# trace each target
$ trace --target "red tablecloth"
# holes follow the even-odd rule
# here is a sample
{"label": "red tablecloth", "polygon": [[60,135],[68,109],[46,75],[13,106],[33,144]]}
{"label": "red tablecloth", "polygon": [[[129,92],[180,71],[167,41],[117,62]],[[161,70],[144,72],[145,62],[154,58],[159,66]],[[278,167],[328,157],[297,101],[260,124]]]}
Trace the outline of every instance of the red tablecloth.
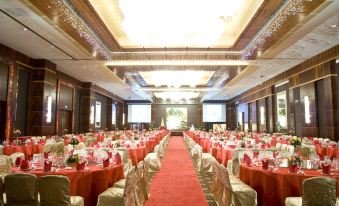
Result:
{"label": "red tablecloth", "polygon": [[33,155],[33,154],[40,153],[41,153],[43,149],[43,145],[41,144],[37,144],[35,145],[29,145],[11,146],[4,146],[3,149],[3,154],[6,155],[10,155],[16,152],[21,152],[25,154],[25,158],[27,159],[31,159]]}
{"label": "red tablecloth", "polygon": [[155,140],[147,140],[146,143],[146,147],[148,151],[149,152],[153,152],[156,145],[157,145],[157,141]]}
{"label": "red tablecloth", "polygon": [[234,149],[227,149],[215,147],[213,148],[212,149],[212,156],[214,156],[220,164],[224,164],[222,165],[227,166],[228,159],[229,160],[231,160],[233,156],[233,153]]}
{"label": "red tablecloth", "polygon": [[[70,170],[62,169],[57,172],[49,172],[47,173],[40,169],[35,170],[31,170],[23,173],[35,174],[39,177],[47,175],[60,175],[67,176],[70,180],[70,191],[71,195],[75,195],[84,197],[85,205],[88,206],[96,205],[97,199],[99,194],[100,194],[108,188],[113,186],[114,183],[124,177],[124,169],[123,165],[114,165],[114,166],[106,168],[99,167],[95,166],[90,166],[90,171],[77,171],[73,168]],[[12,171],[15,172],[24,172],[17,168],[13,168]]]}
{"label": "red tablecloth", "polygon": [[140,147],[136,148],[129,148],[128,150],[129,154],[129,158],[131,159],[133,166],[136,166],[140,161],[144,160],[144,159],[146,156],[148,152],[146,147]]}
{"label": "red tablecloth", "polygon": [[[321,176],[321,170],[304,170],[305,175],[297,174],[292,174],[288,173],[288,168],[280,168],[279,170],[275,171],[264,170],[260,167],[254,167],[256,166],[248,167],[241,164],[240,171],[240,179],[245,183],[252,187],[257,192],[258,204],[260,206],[283,206],[285,201],[286,197],[302,197],[302,183],[305,179],[316,176]],[[336,179],[337,183],[337,188],[339,188],[339,173],[337,172],[332,175],[325,177],[330,177]],[[339,189],[337,189],[337,196],[339,196]]]}

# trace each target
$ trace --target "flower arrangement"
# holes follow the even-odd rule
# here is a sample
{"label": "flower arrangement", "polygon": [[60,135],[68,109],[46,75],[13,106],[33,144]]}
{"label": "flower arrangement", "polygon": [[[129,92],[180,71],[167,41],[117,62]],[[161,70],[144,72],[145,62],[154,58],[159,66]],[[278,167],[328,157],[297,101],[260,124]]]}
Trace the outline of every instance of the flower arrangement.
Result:
{"label": "flower arrangement", "polygon": [[66,160],[66,163],[69,164],[73,164],[79,162],[80,159],[78,154],[74,154],[70,155]]}
{"label": "flower arrangement", "polygon": [[13,134],[16,138],[20,136],[21,135],[21,131],[18,129],[17,129],[13,131]]}
{"label": "flower arrangement", "polygon": [[299,165],[302,161],[300,157],[301,156],[296,155],[292,155],[292,156],[288,158],[288,165],[290,166],[294,166]]}
{"label": "flower arrangement", "polygon": [[18,144],[19,143],[19,139],[18,139],[21,134],[21,131],[18,129],[15,130],[14,128],[13,134],[16,139],[16,143]]}
{"label": "flower arrangement", "polygon": [[293,136],[290,140],[290,145],[293,145],[294,147],[301,146],[301,141],[302,143],[301,139],[296,136]]}
{"label": "flower arrangement", "polygon": [[121,147],[120,141],[116,141],[115,146],[116,147]]}
{"label": "flower arrangement", "polygon": [[77,145],[80,143],[80,142],[78,138],[74,137],[72,137],[69,142],[69,144],[74,145],[72,146]]}

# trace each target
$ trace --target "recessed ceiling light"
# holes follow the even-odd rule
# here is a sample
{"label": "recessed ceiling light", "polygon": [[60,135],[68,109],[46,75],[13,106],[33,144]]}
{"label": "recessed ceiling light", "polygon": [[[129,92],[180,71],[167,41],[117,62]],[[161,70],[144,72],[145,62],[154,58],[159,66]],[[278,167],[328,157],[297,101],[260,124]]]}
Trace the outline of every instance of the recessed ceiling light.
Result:
{"label": "recessed ceiling light", "polygon": [[338,25],[335,24],[331,26],[333,27],[334,28]]}
{"label": "recessed ceiling light", "polygon": [[332,41],[330,40],[327,42],[332,43]]}
{"label": "recessed ceiling light", "polygon": [[48,8],[51,8],[50,4],[49,6],[48,4]]}
{"label": "recessed ceiling light", "polygon": [[305,43],[301,45],[304,47],[307,45]]}
{"label": "recessed ceiling light", "polygon": [[24,31],[27,31],[27,28],[24,28]]}
{"label": "recessed ceiling light", "polygon": [[51,48],[54,48],[56,46],[52,45]]}

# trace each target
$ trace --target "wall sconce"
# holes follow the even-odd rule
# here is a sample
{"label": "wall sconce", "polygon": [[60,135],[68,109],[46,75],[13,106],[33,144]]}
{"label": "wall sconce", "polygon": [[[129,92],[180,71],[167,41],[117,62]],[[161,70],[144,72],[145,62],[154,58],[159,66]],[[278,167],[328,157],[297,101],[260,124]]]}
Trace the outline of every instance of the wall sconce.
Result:
{"label": "wall sconce", "polygon": [[264,106],[261,106],[260,109],[260,121],[261,125],[264,125],[265,123],[265,110]]}
{"label": "wall sconce", "polygon": [[94,124],[94,107],[93,104],[90,108],[90,124]]}
{"label": "wall sconce", "polygon": [[305,123],[309,124],[310,122],[311,124],[310,106],[309,97],[307,96],[305,96],[304,99],[305,115]]}
{"label": "wall sconce", "polygon": [[52,98],[53,97],[49,96],[47,98],[47,108],[46,121],[47,123],[51,123],[52,117]]}

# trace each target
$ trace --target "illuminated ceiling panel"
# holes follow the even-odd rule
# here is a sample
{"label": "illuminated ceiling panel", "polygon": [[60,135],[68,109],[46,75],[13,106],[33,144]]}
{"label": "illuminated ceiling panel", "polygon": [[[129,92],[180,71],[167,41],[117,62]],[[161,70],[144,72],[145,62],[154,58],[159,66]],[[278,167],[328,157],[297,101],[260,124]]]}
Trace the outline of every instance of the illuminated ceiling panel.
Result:
{"label": "illuminated ceiling panel", "polygon": [[264,0],[162,0],[89,0],[91,4],[120,45],[125,48],[138,48],[142,47],[149,48],[163,47],[174,48],[179,47],[202,48],[200,47],[230,48],[236,41]]}
{"label": "illuminated ceiling panel", "polygon": [[161,70],[159,71],[140,71],[139,73],[147,84],[150,85],[159,86],[166,85],[164,86],[174,87],[178,88],[183,85],[188,85],[192,87],[194,87],[197,85],[206,85],[214,73],[214,71],[201,71],[193,70],[177,71]]}

